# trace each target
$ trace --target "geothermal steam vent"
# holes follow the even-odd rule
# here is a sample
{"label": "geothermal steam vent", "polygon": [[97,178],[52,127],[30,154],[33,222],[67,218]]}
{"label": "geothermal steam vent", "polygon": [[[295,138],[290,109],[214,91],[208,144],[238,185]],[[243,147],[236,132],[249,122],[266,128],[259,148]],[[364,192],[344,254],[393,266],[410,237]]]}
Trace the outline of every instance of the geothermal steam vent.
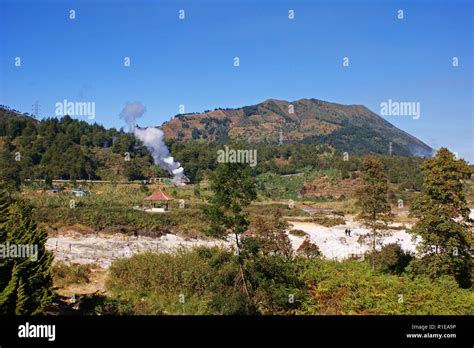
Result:
{"label": "geothermal steam vent", "polygon": [[145,145],[152,154],[155,164],[168,171],[173,177],[173,182],[178,185],[183,185],[190,180],[184,175],[184,168],[171,156],[168,148],[163,139],[163,131],[157,128],[140,128],[136,126],[136,119],[140,118],[147,110],[141,102],[128,103],[128,101],[119,116],[124,119],[129,126],[130,131]]}

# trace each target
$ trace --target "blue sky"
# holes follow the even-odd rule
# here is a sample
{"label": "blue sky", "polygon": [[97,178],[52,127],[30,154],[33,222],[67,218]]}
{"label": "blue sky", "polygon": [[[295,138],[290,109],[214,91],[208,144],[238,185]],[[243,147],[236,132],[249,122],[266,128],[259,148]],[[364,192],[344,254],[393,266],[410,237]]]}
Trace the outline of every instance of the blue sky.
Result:
{"label": "blue sky", "polygon": [[[64,99],[74,102],[95,102],[96,121],[108,127],[125,127],[118,115],[126,102],[141,101],[148,109],[139,123],[142,127],[159,125],[179,112],[179,105],[185,105],[185,112],[197,112],[218,107],[238,107],[254,104],[269,98],[292,100],[303,98],[315,98],[343,104],[363,104],[376,113],[380,113],[380,103],[388,100],[420,102],[421,117],[415,120],[409,116],[385,116],[387,120],[435,148],[445,146],[474,163],[473,113],[473,0],[422,1],[418,0],[400,1],[257,1],[243,0],[143,1],[44,1],[0,0],[0,103],[24,112],[31,112],[34,101],[39,100],[42,117],[55,116],[55,104]],[[131,57],[131,67],[124,67],[124,57]],[[452,67],[452,57],[459,57],[459,67]],[[76,11],[76,20],[68,19],[71,8]],[[288,20],[288,10],[295,10],[295,19]],[[179,9],[185,10],[185,20],[178,19]],[[398,9],[404,10],[404,20],[397,19]],[[343,57],[349,57],[349,67],[342,67]],[[21,57],[21,67],[15,67],[15,57]],[[234,67],[234,57],[240,57],[240,67]]]}

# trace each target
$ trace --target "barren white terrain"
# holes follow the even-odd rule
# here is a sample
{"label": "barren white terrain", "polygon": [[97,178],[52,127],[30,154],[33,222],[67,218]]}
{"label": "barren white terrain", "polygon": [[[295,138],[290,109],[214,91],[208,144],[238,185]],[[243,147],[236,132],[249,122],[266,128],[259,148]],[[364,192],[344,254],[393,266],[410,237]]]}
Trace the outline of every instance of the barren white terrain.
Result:
{"label": "barren white terrain", "polygon": [[[369,233],[369,230],[363,227],[358,223],[348,219],[345,225],[340,225],[332,227],[326,227],[312,223],[304,222],[290,222],[293,229],[297,229],[306,232],[311,242],[317,245],[325,258],[341,260],[350,257],[350,255],[359,256],[365,253],[370,248],[367,244],[362,244],[358,242],[360,236]],[[405,251],[415,252],[417,241],[412,239],[412,235],[408,234],[405,230],[391,230],[391,235],[380,239],[383,245],[394,243],[398,243]],[[306,237],[295,236],[290,234],[289,237],[295,250],[299,247]],[[345,233],[346,228],[351,230],[351,235],[346,237]]]}
{"label": "barren white terrain", "polygon": [[[145,237],[132,237],[121,234],[82,234],[69,231],[66,233],[60,234],[49,238],[46,244],[46,248],[54,253],[55,259],[70,263],[95,264],[101,267],[109,267],[115,259],[129,257],[137,253],[147,251],[172,253],[181,248],[190,248],[198,246],[230,246],[231,242],[214,239],[191,239],[169,234],[157,238]],[[349,218],[345,224],[332,227],[325,227],[314,223],[290,221],[291,229],[298,229],[307,233],[307,237],[300,237],[288,234],[293,247],[295,251],[308,236],[308,238],[319,247],[325,258],[341,260],[354,255],[362,255],[369,247],[358,242],[359,236],[370,232],[362,226]],[[393,230],[391,235],[382,239],[382,244],[399,243],[404,250],[415,252],[417,242],[404,230]],[[345,235],[345,229],[351,229],[351,237]]]}

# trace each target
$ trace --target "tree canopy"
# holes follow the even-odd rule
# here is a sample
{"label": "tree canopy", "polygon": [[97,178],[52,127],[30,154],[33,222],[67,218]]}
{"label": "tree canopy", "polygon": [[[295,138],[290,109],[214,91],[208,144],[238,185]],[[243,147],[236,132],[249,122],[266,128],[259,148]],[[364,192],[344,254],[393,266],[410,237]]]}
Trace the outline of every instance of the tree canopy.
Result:
{"label": "tree canopy", "polygon": [[445,148],[441,148],[434,157],[425,161],[421,166],[424,176],[422,193],[411,206],[410,215],[418,220],[410,231],[413,235],[421,237],[418,248],[421,257],[413,262],[413,268],[415,272],[424,273],[434,278],[444,275],[453,276],[462,287],[469,287],[471,283],[471,273],[472,261],[470,251],[470,243],[472,222],[469,218],[469,211],[464,190],[464,184],[466,179],[470,178],[471,174],[470,168],[464,160],[456,160],[454,154]]}

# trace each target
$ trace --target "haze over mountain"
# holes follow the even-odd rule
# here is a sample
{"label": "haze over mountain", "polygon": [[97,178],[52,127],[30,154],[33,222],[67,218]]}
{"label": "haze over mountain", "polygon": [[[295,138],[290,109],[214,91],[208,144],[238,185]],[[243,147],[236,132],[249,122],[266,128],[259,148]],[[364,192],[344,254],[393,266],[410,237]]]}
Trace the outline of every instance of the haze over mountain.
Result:
{"label": "haze over mountain", "polygon": [[210,142],[219,142],[240,141],[252,143],[288,143],[324,143],[332,145],[338,150],[359,153],[367,153],[372,152],[385,154],[390,153],[402,155],[431,156],[433,152],[432,148],[413,136],[399,129],[362,105],[344,105],[313,99],[301,99],[291,102],[283,100],[268,99],[258,104],[235,109],[224,109],[220,108],[202,113],[180,114],[161,126],[166,138],[172,138],[181,140],[204,139]]}

